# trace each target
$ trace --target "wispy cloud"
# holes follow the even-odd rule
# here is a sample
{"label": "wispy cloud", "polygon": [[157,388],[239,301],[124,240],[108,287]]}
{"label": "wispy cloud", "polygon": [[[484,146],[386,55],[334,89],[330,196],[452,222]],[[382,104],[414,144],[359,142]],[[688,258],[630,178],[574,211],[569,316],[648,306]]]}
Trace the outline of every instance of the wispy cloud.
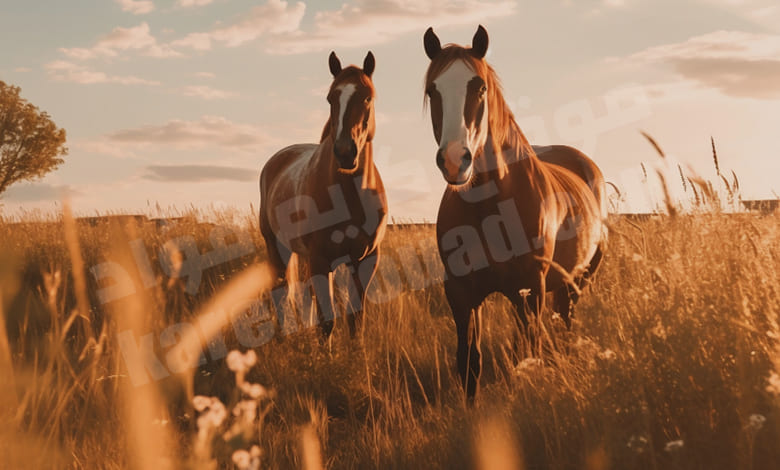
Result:
{"label": "wispy cloud", "polygon": [[630,57],[641,62],[666,65],[681,77],[695,82],[704,87],[716,89],[727,95],[763,99],[780,99],[780,35],[759,34],[736,31],[719,31],[694,37],[683,42],[649,48]]}
{"label": "wispy cloud", "polygon": [[240,168],[216,165],[151,165],[144,168],[146,172],[143,176],[144,179],[167,182],[199,182],[222,181],[236,181],[243,182],[256,180],[259,172],[255,169]]}
{"label": "wispy cloud", "polygon": [[311,32],[297,30],[271,37],[267,49],[269,53],[298,53],[321,50],[337,47],[352,47],[386,43],[405,33],[424,31],[428,26],[440,27],[463,24],[475,24],[488,18],[506,16],[514,13],[517,2],[513,0],[436,0],[425,2],[420,2],[405,0],[385,0],[377,2],[366,0],[357,0],[343,4],[339,10],[317,12]]}
{"label": "wispy cloud", "polygon": [[157,86],[161,84],[160,82],[145,79],[134,76],[124,76],[110,75],[104,72],[94,70],[88,67],[62,60],[58,60],[45,65],[45,69],[53,80],[83,84],[92,84],[109,83],[125,85],[134,85]]}
{"label": "wispy cloud", "polygon": [[277,34],[287,32],[297,31],[305,11],[305,5],[302,1],[292,5],[286,1],[278,0],[268,0],[265,4],[253,8],[239,20],[231,24],[213,29],[207,32],[192,33],[172,43],[173,47],[189,48],[197,50],[210,50],[215,42],[228,47],[235,47],[255,40],[265,34]]}
{"label": "wispy cloud", "polygon": [[149,25],[145,21],[137,26],[128,28],[118,27],[114,28],[112,32],[101,38],[90,48],[60,48],[61,52],[71,59],[78,60],[86,60],[100,58],[111,58],[116,57],[123,52],[134,52],[145,56],[161,58],[181,56],[179,52],[167,45],[159,44],[155,37],[151,34]]}
{"label": "wispy cloud", "polygon": [[213,116],[204,116],[195,121],[172,120],[160,125],[151,125],[117,131],[106,136],[108,140],[116,143],[140,145],[165,145],[177,148],[194,148],[215,146],[238,150],[245,149],[250,150],[268,143],[269,139],[263,130],[255,126],[244,124],[235,123],[223,117]]}
{"label": "wispy cloud", "polygon": [[203,85],[190,85],[181,89],[181,94],[187,96],[196,97],[208,100],[216,100],[225,99],[237,96],[236,93]]}
{"label": "wispy cloud", "polygon": [[187,7],[204,6],[213,3],[214,0],[178,0],[176,5],[183,7]]}
{"label": "wispy cloud", "polygon": [[121,7],[123,11],[131,13],[137,15],[147,14],[155,10],[155,6],[152,0],[117,0],[116,1]]}

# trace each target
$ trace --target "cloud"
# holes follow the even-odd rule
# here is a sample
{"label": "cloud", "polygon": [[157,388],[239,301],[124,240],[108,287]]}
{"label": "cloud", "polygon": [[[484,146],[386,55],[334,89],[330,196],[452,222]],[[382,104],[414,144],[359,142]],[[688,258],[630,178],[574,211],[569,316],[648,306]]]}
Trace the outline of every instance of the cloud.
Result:
{"label": "cloud", "polygon": [[644,63],[663,64],[671,68],[677,75],[694,82],[702,87],[716,89],[727,95],[744,98],[776,99],[780,98],[780,35],[760,34],[735,31],[718,31],[688,39],[684,42],[653,47],[633,55],[631,58]]}
{"label": "cloud", "polygon": [[13,70],[13,71],[17,73],[25,73],[30,72],[33,70],[27,67],[18,67]]}
{"label": "cloud", "polygon": [[153,181],[172,182],[198,182],[221,181],[234,181],[243,182],[256,180],[259,172],[255,169],[222,166],[216,165],[152,165],[144,168],[147,172],[142,178]]}
{"label": "cloud", "polygon": [[186,96],[197,97],[208,100],[212,100],[225,99],[237,96],[237,94],[233,92],[218,89],[203,85],[193,85],[184,87],[180,93]]}
{"label": "cloud", "polygon": [[99,39],[95,45],[89,48],[60,48],[61,52],[71,59],[78,60],[87,60],[99,58],[110,58],[117,57],[120,53],[131,51],[145,56],[161,58],[182,56],[168,45],[161,45],[151,33],[149,25],[144,22],[137,26],[128,28],[116,27],[107,35]]}
{"label": "cloud", "polygon": [[209,72],[198,72],[194,74],[196,77],[206,79],[212,79],[216,78],[216,74]]}
{"label": "cloud", "polygon": [[195,121],[172,120],[160,125],[151,125],[117,131],[105,137],[110,141],[122,144],[147,145],[164,145],[179,148],[195,148],[207,146],[216,146],[233,149],[252,149],[268,143],[268,137],[262,130],[254,126],[234,123],[223,117],[211,116],[204,116]]}
{"label": "cloud", "polygon": [[212,0],[178,0],[177,3],[178,6],[185,7],[204,6],[212,3],[214,1]]}
{"label": "cloud", "polygon": [[83,84],[92,84],[109,83],[125,85],[135,85],[158,86],[162,83],[133,76],[121,76],[111,75],[82,66],[68,61],[58,60],[45,65],[45,69],[53,80]]}
{"label": "cloud", "polygon": [[216,28],[208,32],[192,33],[170,44],[174,47],[190,48],[197,50],[210,50],[214,43],[220,43],[227,47],[236,47],[257,39],[265,34],[278,34],[298,30],[305,11],[305,4],[300,1],[291,6],[287,1],[277,0],[268,0],[265,4],[253,8],[238,21],[227,26]]}
{"label": "cloud", "polygon": [[76,191],[71,187],[66,185],[55,185],[43,183],[27,183],[29,184],[16,185],[12,186],[4,193],[0,195],[0,199],[9,202],[20,202],[18,203],[55,200],[60,200],[64,197],[71,197],[78,196],[80,193]]}
{"label": "cloud", "polygon": [[151,12],[155,9],[154,3],[150,0],[115,0],[121,7],[123,11],[131,13],[137,15],[147,14]]}
{"label": "cloud", "polygon": [[411,0],[384,0],[380,1],[356,0],[351,3],[345,3],[339,10],[321,11],[315,15],[313,29],[309,32],[294,30],[271,38],[267,51],[271,53],[300,53],[342,47],[364,46],[388,42],[405,33],[422,31],[432,25],[436,28],[450,25],[475,24],[484,19],[509,15],[515,11],[516,1],[512,0],[489,1],[483,0],[437,0],[426,2],[419,2]]}

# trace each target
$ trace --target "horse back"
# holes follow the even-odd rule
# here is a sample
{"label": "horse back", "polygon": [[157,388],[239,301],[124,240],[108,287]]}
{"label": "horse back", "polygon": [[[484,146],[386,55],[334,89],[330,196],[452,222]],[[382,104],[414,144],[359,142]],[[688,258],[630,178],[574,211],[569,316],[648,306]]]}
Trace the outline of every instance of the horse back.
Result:
{"label": "horse back", "polygon": [[594,161],[580,151],[572,147],[561,145],[553,145],[549,146],[533,146],[534,150],[541,161],[548,166],[553,165],[564,168],[578,177],[587,184],[596,200],[602,218],[606,219],[607,215],[606,194],[605,181],[601,171]]}

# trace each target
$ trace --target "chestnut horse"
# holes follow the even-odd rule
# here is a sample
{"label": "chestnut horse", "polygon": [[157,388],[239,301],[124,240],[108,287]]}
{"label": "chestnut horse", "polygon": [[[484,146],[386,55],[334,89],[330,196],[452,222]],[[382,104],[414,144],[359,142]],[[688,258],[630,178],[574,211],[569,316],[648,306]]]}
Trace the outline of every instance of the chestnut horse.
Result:
{"label": "chestnut horse", "polygon": [[266,243],[270,263],[281,285],[287,281],[287,268],[294,253],[310,275],[307,287],[312,289],[317,300],[317,318],[304,319],[305,326],[319,323],[325,335],[330,336],[335,316],[333,298],[333,272],[340,265],[346,263],[351,271],[351,284],[347,306],[350,330],[354,336],[357,317],[362,313],[366,289],[374,275],[379,259],[379,246],[385,232],[387,207],[384,187],[372,157],[372,141],[375,132],[374,87],[371,78],[375,65],[374,55],[369,51],[361,69],[355,66],[343,67],[333,51],[329,58],[329,67],[334,79],[326,96],[330,106],[330,116],[324,127],[319,144],[296,144],[280,150],[265,165],[260,176],[261,200],[259,218],[260,229]]}
{"label": "chestnut horse", "polygon": [[503,293],[515,306],[518,328],[529,333],[529,318],[542,312],[547,291],[554,295],[553,306],[569,327],[572,308],[586,280],[597,268],[606,239],[606,212],[604,178],[595,163],[579,151],[566,146],[532,147],[525,138],[505,100],[496,74],[484,59],[488,46],[488,32],[480,25],[469,48],[449,44],[444,49],[431,27],[424,34],[424,50],[431,60],[425,78],[426,94],[429,102],[434,135],[438,145],[436,163],[448,184],[440,205],[437,221],[437,239],[439,252],[445,267],[445,293],[455,321],[458,336],[457,363],[463,386],[470,400],[476,395],[481,368],[480,340],[482,317],[481,304],[493,292]]}

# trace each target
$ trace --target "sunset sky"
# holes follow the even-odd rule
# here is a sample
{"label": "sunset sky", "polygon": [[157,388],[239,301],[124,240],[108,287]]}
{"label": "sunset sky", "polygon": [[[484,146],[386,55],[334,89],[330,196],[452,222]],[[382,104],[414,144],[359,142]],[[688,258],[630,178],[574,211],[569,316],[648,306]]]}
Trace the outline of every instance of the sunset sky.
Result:
{"label": "sunset sky", "polygon": [[[275,151],[291,143],[316,142],[329,111],[325,97],[331,78],[326,57],[334,49],[344,64],[360,64],[369,48],[376,55],[377,123],[375,158],[388,190],[391,215],[397,219],[433,220],[445,183],[435,164],[436,145],[423,104],[422,80],[428,61],[422,46],[423,31],[432,25],[443,43],[469,44],[478,24],[485,25],[491,40],[487,58],[502,79],[505,94],[529,140],[535,144],[567,143],[589,153],[626,198],[619,210],[638,211],[653,209],[653,169],[664,164],[639,132],[652,134],[672,159],[666,163],[678,186],[677,162],[687,173],[715,179],[709,137],[715,137],[722,171],[738,174],[745,198],[770,198],[780,191],[780,6],[776,0],[470,0],[459,1],[361,0],[302,2],[274,0],[121,0],[83,1],[4,0],[0,9],[0,80],[22,87],[22,96],[50,114],[67,131],[69,152],[64,165],[41,180],[14,185],[0,200],[0,213],[8,214],[21,209],[53,209],[65,193],[79,214],[109,211],[153,213],[154,207],[228,206],[246,209],[259,201],[257,180],[261,167]],[[651,172],[645,183],[640,162]]]}

